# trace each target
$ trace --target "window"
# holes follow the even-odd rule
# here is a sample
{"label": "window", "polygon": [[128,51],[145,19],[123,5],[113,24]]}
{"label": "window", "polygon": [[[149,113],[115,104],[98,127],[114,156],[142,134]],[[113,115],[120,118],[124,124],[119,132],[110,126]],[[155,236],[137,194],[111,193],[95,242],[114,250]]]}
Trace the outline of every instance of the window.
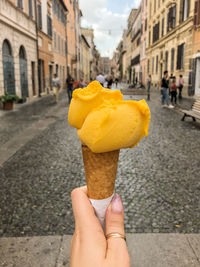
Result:
{"label": "window", "polygon": [[58,36],[58,49],[60,52],[60,36]]}
{"label": "window", "polygon": [[28,1],[29,7],[29,17],[32,18],[33,16],[32,2],[32,0],[30,0]]}
{"label": "window", "polygon": [[156,73],[158,73],[158,54],[156,57]]}
{"label": "window", "polygon": [[152,59],[152,75],[154,72],[154,56]]}
{"label": "window", "polygon": [[145,20],[145,31],[147,31],[147,17]]}
{"label": "window", "polygon": [[17,6],[22,9],[23,9],[23,1],[21,0],[17,0]]}
{"label": "window", "polygon": [[151,44],[151,31],[149,31],[149,47]]}
{"label": "window", "polygon": [[161,35],[163,38],[164,34],[164,16],[162,19],[162,28]]}
{"label": "window", "polygon": [[159,35],[160,23],[158,22],[153,28],[153,43],[157,41],[158,39],[159,41]]}
{"label": "window", "polygon": [[42,12],[41,5],[38,4],[37,9],[38,7],[38,28],[41,29],[42,29]]}
{"label": "window", "polygon": [[179,21],[180,23],[184,21],[189,17],[190,7],[190,0],[181,0],[180,3],[180,14]]}
{"label": "window", "polygon": [[177,57],[177,69],[184,69],[184,51],[185,45],[184,43],[178,46]]}
{"label": "window", "polygon": [[57,46],[56,43],[57,45],[56,32],[54,32],[54,33],[54,48],[55,50]]}
{"label": "window", "polygon": [[197,26],[200,24],[200,0],[198,0],[196,1],[195,2],[194,17],[194,25]]}
{"label": "window", "polygon": [[165,54],[165,70],[168,70],[168,51],[166,51]]}
{"label": "window", "polygon": [[137,46],[141,45],[140,44],[140,36],[137,40]]}
{"label": "window", "polygon": [[52,37],[52,20],[50,16],[48,14],[47,17],[47,32],[50,37]]}
{"label": "window", "polygon": [[68,48],[67,39],[65,42],[65,55],[69,54],[68,53]]}
{"label": "window", "polygon": [[167,24],[167,32],[171,31],[170,30],[175,28],[176,24],[176,5],[172,6],[174,7],[170,7],[168,12],[167,19],[168,23]]}
{"label": "window", "polygon": [[150,66],[150,60],[148,60],[147,63],[147,71],[149,74]]}
{"label": "window", "polygon": [[171,50],[171,72],[175,71],[174,70],[174,62],[175,50],[173,47]]}

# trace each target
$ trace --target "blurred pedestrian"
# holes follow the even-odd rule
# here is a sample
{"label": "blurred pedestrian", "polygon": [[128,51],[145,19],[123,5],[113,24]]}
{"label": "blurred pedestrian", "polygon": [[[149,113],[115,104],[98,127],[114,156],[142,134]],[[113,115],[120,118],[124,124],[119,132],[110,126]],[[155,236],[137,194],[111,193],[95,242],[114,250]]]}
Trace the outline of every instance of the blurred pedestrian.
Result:
{"label": "blurred pedestrian", "polygon": [[164,75],[162,79],[161,86],[162,101],[162,105],[165,106],[165,101],[166,103],[169,108],[173,108],[173,107],[169,102],[168,96],[169,82],[168,72],[167,69],[164,73]]}
{"label": "blurred pedestrian", "polygon": [[96,81],[97,81],[103,86],[104,86],[105,80],[104,75],[103,77],[102,73],[98,73],[100,74],[96,77]]}
{"label": "blurred pedestrian", "polygon": [[117,87],[119,80],[120,79],[116,78],[115,79],[116,89]]}
{"label": "blurred pedestrian", "polygon": [[59,95],[58,94],[60,87],[60,80],[56,73],[55,72],[53,79],[52,78],[52,83],[53,91],[56,103],[58,103],[58,99]]}
{"label": "blurred pedestrian", "polygon": [[171,89],[170,91],[171,85],[173,82],[174,76],[171,72],[171,74],[169,78],[169,97],[171,94]]}
{"label": "blurred pedestrian", "polygon": [[147,96],[147,100],[150,100],[150,96],[151,82],[151,76],[150,73],[147,79],[147,91],[148,95]]}
{"label": "blurred pedestrian", "polygon": [[176,104],[177,98],[177,92],[176,79],[174,78],[171,84],[170,90],[171,94],[171,101],[172,105],[174,101],[174,104]]}
{"label": "blurred pedestrian", "polygon": [[113,81],[112,76],[108,76],[107,81],[107,88],[110,89],[111,89]]}
{"label": "blurred pedestrian", "polygon": [[182,75],[180,75],[179,78],[178,82],[179,92],[179,97],[178,95],[179,99],[182,99],[182,91],[184,84],[184,80]]}
{"label": "blurred pedestrian", "polygon": [[71,75],[72,74],[69,74],[67,79],[66,80],[67,88],[68,96],[69,104],[71,102],[73,89],[73,84],[74,80]]}

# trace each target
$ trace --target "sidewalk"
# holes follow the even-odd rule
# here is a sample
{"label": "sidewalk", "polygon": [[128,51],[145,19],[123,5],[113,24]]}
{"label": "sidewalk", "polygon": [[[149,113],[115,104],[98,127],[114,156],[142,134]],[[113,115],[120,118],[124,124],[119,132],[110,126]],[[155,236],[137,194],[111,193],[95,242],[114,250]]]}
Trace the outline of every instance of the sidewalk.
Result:
{"label": "sidewalk", "polygon": [[[138,267],[200,267],[200,235],[198,234],[140,234],[127,234],[127,242],[131,259],[131,267]],[[0,266],[5,267],[3,266],[9,267],[13,266],[18,267],[54,267],[69,266],[70,256],[70,247],[71,235],[65,235],[63,236],[52,236],[12,238],[0,238]]]}

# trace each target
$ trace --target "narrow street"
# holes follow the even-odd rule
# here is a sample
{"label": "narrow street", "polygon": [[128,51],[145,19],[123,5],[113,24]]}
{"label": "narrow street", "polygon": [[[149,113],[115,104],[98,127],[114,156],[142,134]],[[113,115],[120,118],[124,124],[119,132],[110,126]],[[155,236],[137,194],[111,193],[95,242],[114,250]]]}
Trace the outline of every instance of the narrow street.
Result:
{"label": "narrow street", "polygon": [[[70,193],[74,188],[85,184],[84,172],[80,144],[76,134],[76,130],[70,127],[67,122],[67,112],[68,106],[66,93],[63,94],[57,107],[53,102],[53,98],[50,96],[36,108],[28,107],[20,109],[16,112],[0,116],[0,158],[1,162],[0,169],[0,237],[17,236],[56,235],[73,234],[74,224],[70,198]],[[116,190],[122,197],[125,208],[125,228],[128,233],[200,233],[200,182],[199,178],[200,168],[199,150],[200,146],[200,122],[195,123],[188,117],[185,122],[180,121],[182,114],[176,111],[161,107],[159,94],[153,93],[149,104],[151,112],[151,120],[148,138],[143,138],[136,148],[125,150],[121,150],[116,185]],[[134,97],[126,96],[127,100]],[[9,154],[3,157],[4,152]],[[10,148],[11,154],[7,153]]]}

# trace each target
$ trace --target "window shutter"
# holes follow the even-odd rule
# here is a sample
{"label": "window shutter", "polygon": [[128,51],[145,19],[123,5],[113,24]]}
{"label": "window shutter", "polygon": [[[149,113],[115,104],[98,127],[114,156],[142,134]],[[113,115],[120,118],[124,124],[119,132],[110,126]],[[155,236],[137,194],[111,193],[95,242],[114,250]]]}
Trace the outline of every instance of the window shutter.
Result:
{"label": "window shutter", "polygon": [[32,6],[32,0],[29,0],[28,4],[29,2],[29,17],[33,18],[31,17],[33,17]]}
{"label": "window shutter", "polygon": [[173,47],[171,50],[171,72],[175,71],[174,70],[174,53],[175,51]]}
{"label": "window shutter", "polygon": [[42,29],[42,14],[41,5],[38,5],[38,28],[41,29]]}
{"label": "window shutter", "polygon": [[189,17],[190,9],[190,0],[186,0],[188,1],[188,8],[187,13],[187,17]]}
{"label": "window shutter", "polygon": [[184,8],[184,0],[180,0],[180,6],[179,19],[179,23],[183,22]]}
{"label": "window shutter", "polygon": [[200,0],[198,0],[197,14],[197,25],[200,25]]}
{"label": "window shutter", "polygon": [[197,26],[198,24],[198,1],[195,2],[194,16],[194,26]]}

